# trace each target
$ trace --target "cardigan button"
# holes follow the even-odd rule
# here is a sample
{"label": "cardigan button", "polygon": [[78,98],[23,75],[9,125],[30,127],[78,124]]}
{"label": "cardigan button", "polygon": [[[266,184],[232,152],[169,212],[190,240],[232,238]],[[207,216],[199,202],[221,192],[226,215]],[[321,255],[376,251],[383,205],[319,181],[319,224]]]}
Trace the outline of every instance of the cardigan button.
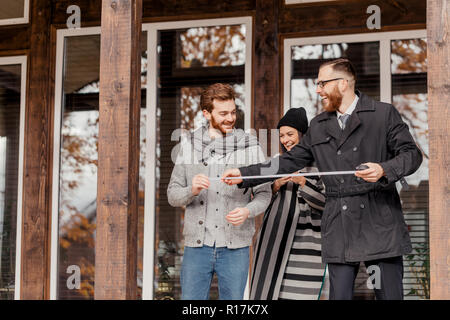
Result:
{"label": "cardigan button", "polygon": [[201,244],[201,240],[197,240],[197,244]]}
{"label": "cardigan button", "polygon": [[345,210],[347,210],[347,205],[343,205],[342,209]]}
{"label": "cardigan button", "polygon": [[364,204],[360,204],[360,208],[363,209],[365,208],[365,205]]}
{"label": "cardigan button", "polygon": [[199,223],[201,226],[203,223],[203,221],[200,220]]}
{"label": "cardigan button", "polygon": [[206,161],[202,163],[204,164],[202,165],[207,166],[208,165]]}
{"label": "cardigan button", "polygon": [[356,152],[358,148],[356,146],[355,148],[354,146],[353,151]]}
{"label": "cardigan button", "polygon": [[338,150],[337,153],[337,155],[341,155],[342,151],[341,153],[341,150]]}
{"label": "cardigan button", "polygon": [[203,205],[205,203],[202,201],[200,201],[200,205]]}

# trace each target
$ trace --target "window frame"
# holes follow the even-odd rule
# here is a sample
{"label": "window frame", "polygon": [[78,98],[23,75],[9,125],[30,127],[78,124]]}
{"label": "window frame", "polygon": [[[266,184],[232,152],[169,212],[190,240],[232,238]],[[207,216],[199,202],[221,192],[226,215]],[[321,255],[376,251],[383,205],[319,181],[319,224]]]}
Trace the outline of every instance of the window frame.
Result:
{"label": "window frame", "polygon": [[[427,29],[418,29],[416,30],[369,33],[353,34],[330,36],[325,36],[298,38],[290,38],[284,39],[283,46],[284,53],[282,70],[283,70],[282,82],[283,90],[283,114],[289,110],[291,102],[292,50],[292,46],[307,45],[317,45],[341,43],[372,42],[379,42],[380,74],[380,101],[392,104],[392,82],[391,41],[396,40],[418,39],[427,38]],[[409,270],[405,268],[405,278]],[[408,269],[411,266],[407,265]]]}
{"label": "window frame", "polygon": [[309,45],[318,45],[340,43],[375,42],[379,42],[380,58],[380,101],[387,103],[392,103],[391,54],[391,40],[398,40],[420,38],[426,38],[427,34],[426,29],[419,29],[415,30],[369,33],[351,34],[331,36],[325,36],[298,38],[290,38],[284,39],[283,46],[283,61],[283,114],[289,110],[291,102],[291,79],[292,71],[291,48],[294,46]]}
{"label": "window frame", "polygon": [[24,0],[24,12],[22,17],[16,18],[0,19],[0,26],[8,25],[23,24],[28,24],[29,22],[29,16],[30,0]]}
{"label": "window frame", "polygon": [[17,212],[16,241],[15,264],[15,277],[14,300],[20,300],[21,276],[21,269],[22,219],[23,186],[24,156],[25,117],[26,101],[27,62],[27,55],[21,55],[19,56],[12,56],[0,57],[0,65],[20,65],[21,67],[20,117],[19,140],[18,184],[17,197]]}
{"label": "window frame", "polygon": [[[148,57],[148,66],[157,66],[157,37],[158,31],[166,30],[229,25],[246,24],[246,37],[245,79],[244,83],[245,89],[245,105],[243,109],[244,113],[249,116],[245,116],[245,130],[250,129],[252,117],[252,75],[253,35],[253,17],[252,16],[241,17],[176,21],[143,24],[142,30],[147,31]],[[156,161],[156,139],[147,139],[147,155],[146,164],[153,164],[153,170],[146,170],[146,177],[144,219],[144,243],[143,274],[143,285],[142,300],[153,300],[154,263],[155,259],[154,255],[155,221],[155,211],[156,173],[154,169]],[[147,84],[147,110],[152,110],[156,111],[147,114],[147,130],[153,128],[153,132],[147,131],[148,137],[156,137],[157,120],[156,116],[157,86],[157,80],[158,76],[157,72],[148,73]],[[245,295],[248,298],[248,282]],[[146,169],[151,167],[146,165]]]}
{"label": "window frame", "polygon": [[[142,24],[142,32],[147,32],[147,58],[148,68],[146,89],[146,109],[153,111],[147,113],[146,132],[147,137],[146,142],[146,158],[144,219],[143,276],[142,300],[152,300],[154,295],[154,268],[155,254],[154,250],[156,206],[155,197],[156,187],[155,180],[157,117],[156,118],[157,82],[158,75],[155,71],[157,64],[157,37],[158,31],[165,30],[242,24],[246,24],[246,36],[245,40],[246,46],[245,71],[245,105],[243,109],[246,115],[245,122],[245,130],[250,129],[253,117],[251,113],[253,104],[252,93],[253,33],[253,16],[240,17],[163,22]],[[58,29],[56,39],[56,59],[54,109],[53,148],[51,228],[50,279],[50,299],[55,301],[58,297],[58,290],[59,212],[59,197],[61,124],[64,65],[64,41],[66,37],[96,35],[101,35],[101,26],[75,29]],[[248,284],[246,293],[248,297]]]}

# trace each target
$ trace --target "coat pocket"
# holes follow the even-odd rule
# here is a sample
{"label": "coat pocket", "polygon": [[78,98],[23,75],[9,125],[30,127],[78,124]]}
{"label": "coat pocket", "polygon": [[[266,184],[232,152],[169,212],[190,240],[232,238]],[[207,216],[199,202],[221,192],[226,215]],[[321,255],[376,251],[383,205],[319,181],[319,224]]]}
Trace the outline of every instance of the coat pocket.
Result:
{"label": "coat pocket", "polygon": [[313,137],[311,144],[312,147],[327,143],[329,143],[330,142],[332,137],[330,136],[319,136],[314,138]]}

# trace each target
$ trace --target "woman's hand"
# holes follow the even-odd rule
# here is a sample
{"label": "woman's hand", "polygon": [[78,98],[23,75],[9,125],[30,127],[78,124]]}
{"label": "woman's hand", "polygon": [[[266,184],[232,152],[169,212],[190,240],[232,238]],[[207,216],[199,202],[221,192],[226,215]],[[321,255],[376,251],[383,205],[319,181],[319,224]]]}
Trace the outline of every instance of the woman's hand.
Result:
{"label": "woman's hand", "polygon": [[303,188],[305,186],[306,182],[306,178],[302,176],[295,176],[290,178],[290,181],[299,185]]}
{"label": "woman's hand", "polygon": [[283,178],[276,179],[272,185],[272,190],[273,194],[277,193],[281,187],[287,183],[289,180],[290,182],[291,177],[283,177]]}

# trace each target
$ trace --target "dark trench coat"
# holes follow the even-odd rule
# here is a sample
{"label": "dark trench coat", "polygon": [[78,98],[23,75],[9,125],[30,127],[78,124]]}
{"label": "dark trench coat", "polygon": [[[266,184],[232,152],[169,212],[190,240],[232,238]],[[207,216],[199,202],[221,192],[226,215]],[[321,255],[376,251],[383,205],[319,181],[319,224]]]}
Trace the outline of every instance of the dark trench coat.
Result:
{"label": "dark trench coat", "polygon": [[[322,260],[326,263],[347,263],[373,260],[404,255],[412,250],[409,234],[403,215],[399,196],[395,186],[396,181],[415,172],[422,162],[422,154],[413,139],[406,124],[402,120],[400,114],[392,105],[375,101],[366,95],[357,91],[359,99],[355,109],[348,121],[344,132],[339,126],[335,112],[323,112],[312,120],[309,129],[298,145],[277,159],[272,159],[265,163],[240,168],[242,176],[278,173],[279,174],[292,173],[314,162],[320,171],[329,171],[354,170],[358,165],[368,162],[379,163],[383,168],[386,175],[374,183],[367,182],[353,175],[322,176],[326,189],[327,200],[322,218]],[[269,181],[262,179],[249,179],[243,181],[238,187],[245,188]]]}

